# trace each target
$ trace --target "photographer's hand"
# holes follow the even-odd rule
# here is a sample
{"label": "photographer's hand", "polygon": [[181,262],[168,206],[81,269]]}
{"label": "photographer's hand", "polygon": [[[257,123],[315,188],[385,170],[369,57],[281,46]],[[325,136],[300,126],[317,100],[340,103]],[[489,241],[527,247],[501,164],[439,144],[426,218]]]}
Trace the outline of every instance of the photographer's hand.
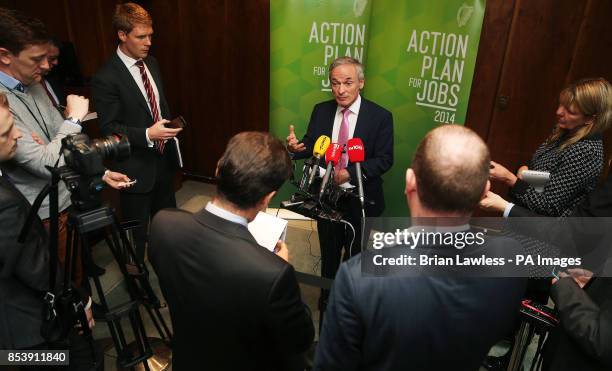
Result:
{"label": "photographer's hand", "polygon": [[82,96],[74,95],[69,95],[67,98],[66,117],[81,120],[87,115],[89,107],[89,100]]}
{"label": "photographer's hand", "polygon": [[130,187],[133,184],[127,184],[132,181],[127,175],[120,173],[107,170],[102,178],[103,181],[110,186],[115,189],[122,189]]}
{"label": "photographer's hand", "polygon": [[170,121],[163,119],[150,126],[147,130],[148,137],[151,141],[158,140],[167,140],[172,138],[176,136],[183,128],[172,129],[174,128],[168,128],[163,124],[169,123]]}

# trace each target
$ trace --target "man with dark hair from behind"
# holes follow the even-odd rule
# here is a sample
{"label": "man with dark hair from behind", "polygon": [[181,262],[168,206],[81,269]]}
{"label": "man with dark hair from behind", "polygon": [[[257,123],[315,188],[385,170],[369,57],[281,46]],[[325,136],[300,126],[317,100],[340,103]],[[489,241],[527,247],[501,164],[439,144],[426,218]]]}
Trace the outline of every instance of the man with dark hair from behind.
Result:
{"label": "man with dark hair from behind", "polygon": [[179,210],[163,210],[156,215],[151,226],[150,260],[159,277],[161,289],[169,305],[174,332],[173,365],[176,370],[206,369],[217,370],[303,370],[302,353],[307,350],[314,336],[314,330],[308,309],[301,301],[299,288],[292,265],[288,264],[287,246],[279,240],[274,254],[258,244],[247,229],[247,223],[253,220],[259,211],[265,210],[272,197],[291,173],[291,163],[283,143],[266,133],[244,132],[231,138],[217,166],[217,195],[201,212],[193,214]]}
{"label": "man with dark hair from behind", "polygon": [[[525,286],[525,279],[448,277],[423,274],[410,277],[400,274],[369,277],[362,272],[362,260],[370,254],[363,253],[342,264],[334,282],[315,360],[315,370],[477,370],[490,348],[511,329]],[[417,148],[411,167],[407,170],[405,194],[413,218],[442,218],[456,232],[469,230],[467,223],[474,207],[489,189],[489,152],[484,142],[471,130],[461,126],[445,125],[430,131]],[[486,241],[486,248],[503,249],[515,247],[512,240]],[[454,247],[445,245],[430,246],[436,252]],[[414,222],[417,231],[430,226]]]}

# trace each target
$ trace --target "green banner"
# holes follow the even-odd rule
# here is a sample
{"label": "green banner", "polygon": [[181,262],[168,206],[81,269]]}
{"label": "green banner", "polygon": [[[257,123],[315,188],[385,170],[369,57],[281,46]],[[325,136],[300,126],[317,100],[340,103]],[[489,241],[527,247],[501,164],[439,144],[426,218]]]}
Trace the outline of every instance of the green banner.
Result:
{"label": "green banner", "polygon": [[[386,216],[404,216],[408,214],[404,193],[405,173],[417,144],[429,130],[442,123],[464,124],[485,7],[485,0],[413,0],[409,1],[387,0],[271,0],[271,24],[270,129],[272,133],[283,139],[287,136],[289,123],[295,125],[298,138],[305,133],[312,108],[316,103],[333,98],[330,92],[327,67],[335,57],[349,55],[364,62],[366,79],[363,96],[390,110],[394,118],[394,166],[385,176]],[[287,184],[276,199],[287,199],[295,188]]]}

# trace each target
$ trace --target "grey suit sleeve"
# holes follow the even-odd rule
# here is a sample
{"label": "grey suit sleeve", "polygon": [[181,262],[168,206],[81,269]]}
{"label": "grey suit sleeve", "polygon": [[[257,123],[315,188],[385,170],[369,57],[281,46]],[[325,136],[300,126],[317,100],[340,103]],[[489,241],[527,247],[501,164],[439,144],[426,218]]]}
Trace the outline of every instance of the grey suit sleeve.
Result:
{"label": "grey suit sleeve", "polygon": [[612,293],[602,306],[598,306],[589,296],[586,292],[575,283],[572,278],[562,278],[551,288],[551,296],[561,316],[561,324],[566,333],[590,356],[607,365],[612,366],[612,330]]}
{"label": "grey suit sleeve", "polygon": [[298,284],[295,275],[293,267],[287,264],[275,281],[270,291],[268,299],[267,322],[275,341],[276,346],[283,348],[285,354],[288,353],[298,354],[307,350],[311,344],[314,336],[314,328],[308,309],[302,301]]}
{"label": "grey suit sleeve", "polygon": [[[56,135],[47,143],[43,145],[36,143],[33,139],[31,134],[33,131],[29,124],[25,123],[21,118],[13,112],[13,117],[17,128],[22,132],[22,136],[19,140],[14,160],[18,165],[24,168],[34,176],[45,179],[51,179],[51,175],[45,166],[54,166],[59,159],[59,166],[64,164],[63,156],[60,153],[61,145],[61,140],[68,135],[81,132],[81,127],[66,121],[62,122]],[[45,141],[48,138],[40,138]]]}
{"label": "grey suit sleeve", "polygon": [[146,138],[146,127],[131,126],[124,122],[122,118],[122,104],[119,93],[112,81],[114,77],[103,76],[105,74],[96,74],[93,78],[91,83],[92,97],[96,109],[98,113],[98,119],[100,124],[100,128],[103,135],[111,135],[115,133],[119,133],[127,136],[130,143],[130,145],[142,148],[148,148],[148,144]]}
{"label": "grey suit sleeve", "polygon": [[356,310],[355,288],[347,264],[343,263],[338,272],[335,279],[326,311],[315,360],[314,370],[336,370],[340,371],[356,370],[361,362],[361,349],[364,328]]}

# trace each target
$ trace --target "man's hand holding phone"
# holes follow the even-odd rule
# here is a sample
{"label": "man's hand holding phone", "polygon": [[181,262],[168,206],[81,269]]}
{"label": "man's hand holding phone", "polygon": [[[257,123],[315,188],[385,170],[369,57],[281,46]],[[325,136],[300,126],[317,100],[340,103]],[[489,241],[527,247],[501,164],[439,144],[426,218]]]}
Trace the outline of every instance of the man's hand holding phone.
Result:
{"label": "man's hand holding phone", "polygon": [[147,135],[151,141],[160,140],[166,140],[174,138],[183,128],[177,128],[177,129],[166,127],[166,124],[170,123],[170,120],[162,119],[151,126],[147,130]]}
{"label": "man's hand holding phone", "polygon": [[165,124],[166,127],[176,129],[180,128],[183,129],[187,127],[187,123],[185,119],[181,116],[179,116],[177,117],[171,121]]}

